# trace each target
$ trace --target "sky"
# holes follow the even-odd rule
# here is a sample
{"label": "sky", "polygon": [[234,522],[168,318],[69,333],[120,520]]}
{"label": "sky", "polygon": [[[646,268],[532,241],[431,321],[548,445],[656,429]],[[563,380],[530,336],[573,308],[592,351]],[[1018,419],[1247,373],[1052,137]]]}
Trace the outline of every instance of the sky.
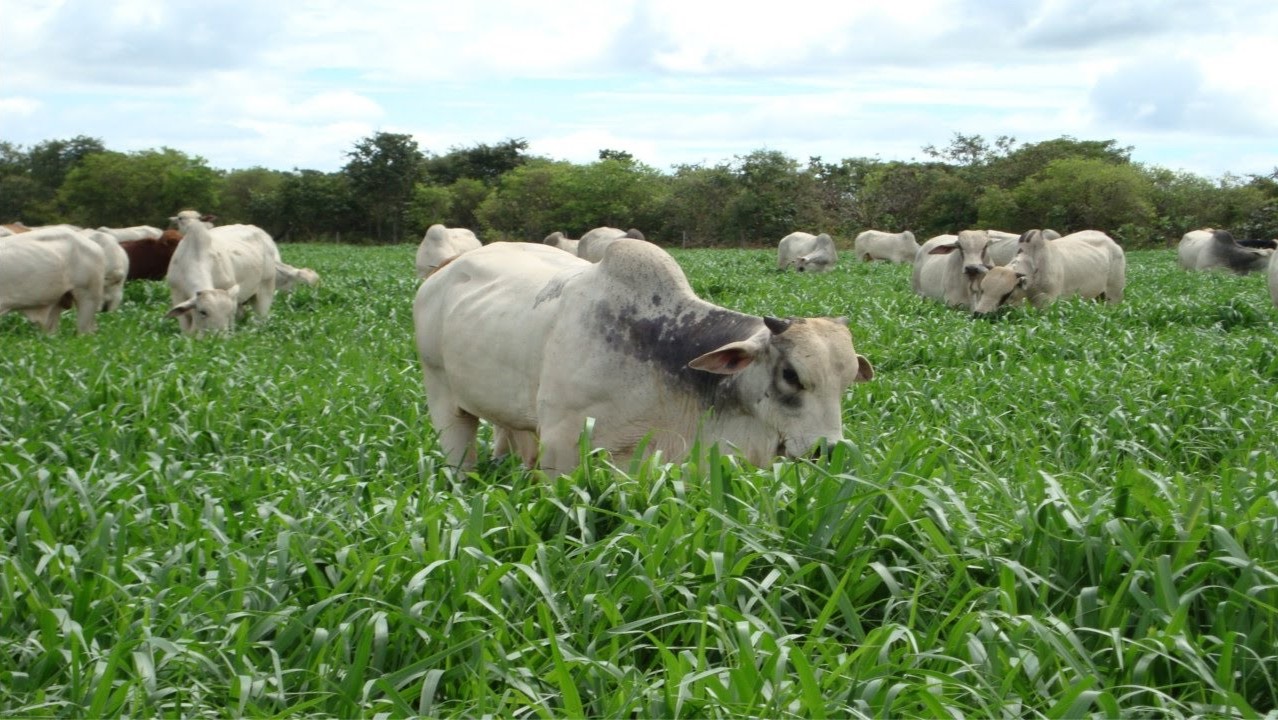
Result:
{"label": "sky", "polygon": [[0,0],[0,139],[23,146],[85,134],[122,153],[168,147],[205,159],[211,167],[339,170],[358,141],[377,132],[409,133],[427,154],[524,138],[530,154],[577,163],[593,162],[601,149],[621,150],[662,171],[680,164],[716,165],[764,149],[795,158],[924,160],[923,146],[946,146],[956,133],[1014,137],[1021,145],[1066,136],[1132,146],[1135,161],[1210,177],[1270,173],[1278,168],[1278,6],[1274,0],[837,0],[780,2],[673,0]]}

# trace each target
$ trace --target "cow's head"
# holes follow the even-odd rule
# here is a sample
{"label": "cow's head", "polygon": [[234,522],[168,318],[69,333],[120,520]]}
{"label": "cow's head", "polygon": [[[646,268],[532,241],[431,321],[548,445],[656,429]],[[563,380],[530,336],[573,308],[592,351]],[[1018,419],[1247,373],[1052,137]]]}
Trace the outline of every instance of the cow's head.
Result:
{"label": "cow's head", "polygon": [[229,289],[209,289],[201,290],[187,300],[172,307],[165,316],[171,318],[179,318],[184,332],[198,335],[207,332],[229,331],[233,328],[236,312],[238,308],[237,296],[240,286],[236,285]]}
{"label": "cow's head", "polygon": [[764,318],[763,327],[748,338],[722,346],[687,363],[689,367],[701,371],[735,376],[732,384],[733,403],[719,409],[729,440],[739,445],[753,463],[760,464],[777,455],[803,457],[822,440],[833,442],[842,439],[842,401],[845,390],[854,383],[872,380],[875,370],[867,359],[856,353],[844,318]]}
{"label": "cow's head", "polygon": [[1029,277],[1024,271],[1008,266],[998,266],[991,269],[981,278],[973,305],[973,314],[982,315],[994,312],[1002,308],[1025,300]]}

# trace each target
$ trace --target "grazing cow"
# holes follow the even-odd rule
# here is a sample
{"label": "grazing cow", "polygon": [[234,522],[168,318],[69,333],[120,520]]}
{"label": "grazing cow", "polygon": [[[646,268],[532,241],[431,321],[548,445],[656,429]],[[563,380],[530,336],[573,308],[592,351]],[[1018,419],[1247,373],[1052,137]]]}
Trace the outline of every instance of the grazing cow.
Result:
{"label": "grazing cow", "polygon": [[837,251],[831,237],[827,234],[814,235],[806,232],[793,232],[781,239],[778,248],[778,270],[786,270],[792,266],[799,272],[811,272],[815,273],[826,272],[832,269],[837,261]]}
{"label": "grazing cow", "polygon": [[285,294],[292,292],[299,283],[313,287],[319,284],[320,278],[317,272],[309,268],[300,268],[284,263],[277,257],[275,265],[276,273],[276,279],[275,292]]}
{"label": "grazing cow", "polygon": [[434,224],[429,227],[420,244],[416,256],[416,268],[418,277],[425,278],[447,260],[463,253],[480,247],[481,243],[471,230],[463,228],[447,228],[441,224]]}
{"label": "grazing cow", "polygon": [[0,237],[5,237],[28,232],[32,229],[20,222],[6,224],[0,225]]}
{"label": "grazing cow", "polygon": [[1100,231],[1086,230],[1048,241],[1041,230],[1030,230],[1022,236],[1018,253],[1011,265],[993,267],[980,279],[974,313],[985,314],[1027,299],[1037,308],[1043,308],[1059,298],[1077,295],[1086,298],[1103,298],[1112,305],[1122,301],[1125,285],[1125,252],[1113,239]]}
{"label": "grazing cow", "polygon": [[196,211],[184,210],[174,219],[184,236],[174,254],[166,276],[174,305],[165,317],[177,317],[183,332],[195,334],[210,330],[229,330],[233,325],[238,307],[252,300],[259,319],[267,319],[274,296],[276,276],[275,259],[279,252],[269,234],[253,225],[232,225],[207,228]]}
{"label": "grazing cow", "polygon": [[618,239],[623,237],[642,240],[646,240],[644,234],[637,229],[633,228],[623,231],[619,229],[605,226],[593,229],[582,236],[578,242],[577,249],[577,256],[590,262],[596,263],[601,261],[608,246]]}
{"label": "grazing cow", "polygon": [[129,241],[160,238],[162,231],[159,227],[145,226],[135,226],[123,228],[109,228],[104,226],[97,228],[98,231],[107,233],[113,236],[119,241]]}
{"label": "grazing cow", "polygon": [[16,309],[50,335],[56,332],[62,309],[76,306],[78,333],[91,333],[97,330],[96,314],[103,306],[103,286],[106,262],[102,249],[94,242],[79,232],[68,227],[52,226],[39,231],[7,237],[0,244],[0,315]]}
{"label": "grazing cow", "polygon": [[630,238],[614,241],[596,265],[538,243],[496,243],[457,258],[423,282],[415,298],[413,316],[429,411],[447,461],[467,468],[475,462],[474,438],[480,418],[494,424],[497,453],[516,448],[527,465],[536,463],[535,439],[542,442],[541,466],[552,473],[572,471],[578,461],[578,439],[589,418],[594,418],[592,444],[609,450],[622,462],[645,448],[675,462],[687,456],[698,438],[762,465],[779,455],[802,456],[821,440],[842,439],[842,397],[852,383],[872,379],[873,366],[854,350],[851,334],[842,319],[765,319],[722,308],[696,297],[679,265],[660,247]]}
{"label": "grazing cow", "polygon": [[579,240],[567,238],[561,231],[556,231],[546,236],[543,240],[543,244],[558,248],[574,255],[578,255]]}
{"label": "grazing cow", "polygon": [[128,257],[128,280],[165,280],[172,257],[182,239],[182,233],[175,229],[170,228],[163,231],[158,238],[120,241],[120,245]]}
{"label": "grazing cow", "polygon": [[1273,261],[1272,257],[1269,265],[1267,281],[1269,293],[1274,306],[1278,306],[1278,262]]}
{"label": "grazing cow", "polygon": [[980,278],[993,266],[989,256],[989,238],[987,230],[965,230],[956,235],[942,235],[931,238],[921,246],[915,258],[911,280],[912,289],[917,295],[941,301],[950,306],[962,308],[972,307]]}
{"label": "grazing cow", "polygon": [[920,246],[911,230],[899,233],[891,233],[875,230],[865,230],[854,239],[854,251],[857,257],[866,262],[882,260],[898,263],[912,263]]}
{"label": "grazing cow", "polygon": [[1182,238],[1178,247],[1178,260],[1182,268],[1190,270],[1204,270],[1217,267],[1226,268],[1240,275],[1265,269],[1274,250],[1244,247],[1238,244],[1228,231],[1222,230],[1205,229],[1187,232]]}
{"label": "grazing cow", "polygon": [[124,283],[128,277],[130,262],[128,255],[114,235],[96,230],[86,230],[81,232],[99,246],[103,252],[105,261],[104,274],[104,298],[103,311],[113,311],[122,304],[124,295]]}

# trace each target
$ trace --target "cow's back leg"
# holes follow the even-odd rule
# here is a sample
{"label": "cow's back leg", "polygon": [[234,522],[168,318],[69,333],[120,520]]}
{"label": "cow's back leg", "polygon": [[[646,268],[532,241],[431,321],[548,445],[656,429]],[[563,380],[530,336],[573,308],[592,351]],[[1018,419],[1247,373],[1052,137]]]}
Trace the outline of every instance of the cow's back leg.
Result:
{"label": "cow's back leg", "polygon": [[539,446],[539,440],[537,434],[530,431],[514,430],[496,425],[494,429],[494,442],[493,453],[495,457],[503,457],[512,453],[518,456],[526,467],[535,467]]}
{"label": "cow's back leg", "polygon": [[97,328],[96,315],[103,303],[103,294],[100,286],[81,289],[72,289],[72,295],[75,302],[77,317],[77,329],[79,333],[86,334],[95,332]]}
{"label": "cow's back leg", "polygon": [[478,418],[459,407],[451,388],[446,381],[435,378],[428,372],[423,372],[428,409],[432,424],[437,434],[441,449],[449,465],[466,469],[472,468],[476,461],[475,443],[479,422]]}

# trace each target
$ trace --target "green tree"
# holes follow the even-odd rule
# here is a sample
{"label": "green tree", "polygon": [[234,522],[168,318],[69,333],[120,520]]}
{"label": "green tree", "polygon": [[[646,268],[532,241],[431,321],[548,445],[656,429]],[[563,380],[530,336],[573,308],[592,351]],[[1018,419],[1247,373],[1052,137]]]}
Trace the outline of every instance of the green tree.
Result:
{"label": "green tree", "polygon": [[474,179],[492,187],[506,173],[525,164],[529,159],[525,153],[529,144],[524,138],[513,138],[493,145],[481,144],[466,148],[453,148],[444,155],[427,159],[425,165],[427,174],[435,184],[449,186],[462,179]]}
{"label": "green tree", "polygon": [[261,212],[265,205],[264,200],[275,194],[283,184],[288,173],[261,167],[255,167],[247,169],[229,171],[223,178],[219,216],[221,223],[246,223],[262,225],[270,220],[254,216],[256,212]]}
{"label": "green tree", "polygon": [[534,159],[504,174],[500,179],[494,192],[487,196],[477,209],[478,219],[488,235],[514,240],[539,241],[552,231],[564,229],[559,226],[563,197],[560,189],[569,183],[563,178],[572,171],[572,164],[566,162]]}
{"label": "green tree", "polygon": [[349,160],[343,169],[356,196],[371,215],[375,236],[380,241],[400,242],[409,203],[415,186],[424,178],[424,157],[415,140],[408,134],[379,132],[372,136],[361,139],[347,155]]}
{"label": "green tree", "polygon": [[727,233],[728,223],[728,209],[741,191],[731,166],[724,162],[713,166],[695,165],[677,165],[669,182],[669,188],[660,212],[664,222],[660,229],[661,235],[684,246],[709,246],[727,243],[732,239]]}
{"label": "green tree", "polygon": [[1049,227],[1065,233],[1086,229],[1103,230],[1129,246],[1151,241],[1149,229],[1155,210],[1152,200],[1152,187],[1148,179],[1137,167],[1130,165],[1116,165],[1106,160],[1071,157],[1052,161],[1042,170],[1032,175],[1013,190],[1018,216],[1003,226],[1023,229]]}
{"label": "green tree", "polygon": [[801,170],[797,161],[778,151],[757,150],[745,156],[738,156],[734,174],[741,190],[732,199],[729,209],[730,232],[735,235],[739,243],[775,242],[791,232],[802,229],[813,232],[823,232],[827,229],[815,226],[820,217],[815,180]]}
{"label": "green tree", "polygon": [[366,219],[352,189],[349,178],[343,173],[325,173],[313,170],[297,170],[283,177],[280,187],[271,196],[271,204],[254,210],[257,217],[269,216],[268,225],[258,222],[278,240],[287,241],[317,240],[351,241],[358,239]]}
{"label": "green tree", "polygon": [[125,226],[143,224],[165,226],[172,215],[185,207],[216,212],[221,181],[217,172],[209,167],[201,156],[192,157],[170,147],[126,154],[112,151],[90,154],[70,171],[58,194],[58,204],[69,209],[66,214],[68,221],[85,226]]}

